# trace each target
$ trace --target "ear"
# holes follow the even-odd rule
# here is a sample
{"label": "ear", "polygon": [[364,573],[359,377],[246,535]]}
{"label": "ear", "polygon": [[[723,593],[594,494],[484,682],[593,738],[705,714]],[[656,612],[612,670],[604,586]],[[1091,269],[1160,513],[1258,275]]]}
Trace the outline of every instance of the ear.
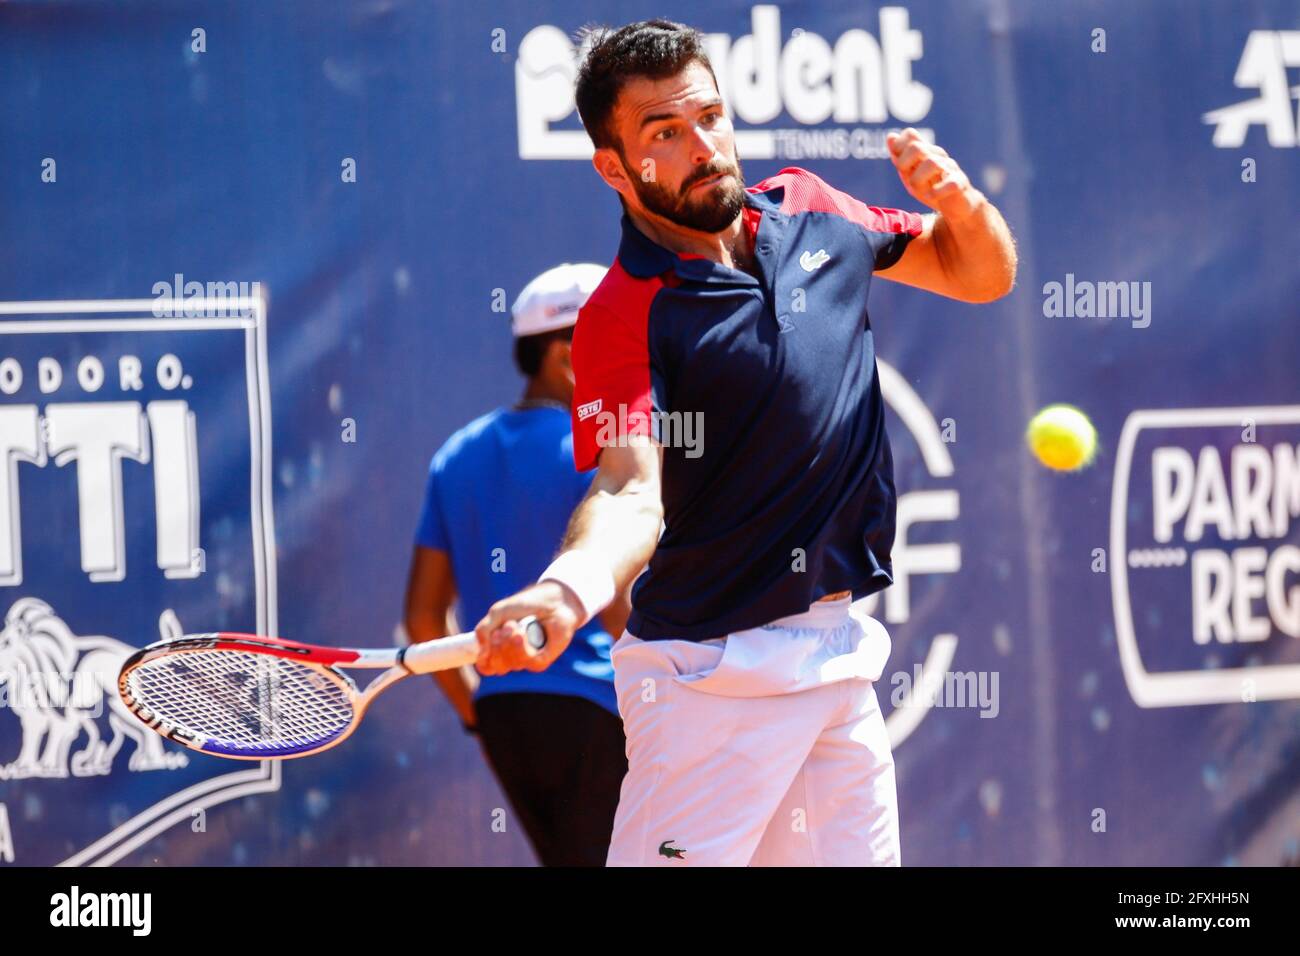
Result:
{"label": "ear", "polygon": [[558,336],[548,344],[543,361],[544,367],[554,364],[558,369],[565,370],[571,369],[572,365],[571,354],[571,342]]}
{"label": "ear", "polygon": [[592,159],[593,165],[598,174],[611,188],[625,197],[633,193],[633,187],[628,178],[622,162],[616,150],[606,147],[595,150]]}

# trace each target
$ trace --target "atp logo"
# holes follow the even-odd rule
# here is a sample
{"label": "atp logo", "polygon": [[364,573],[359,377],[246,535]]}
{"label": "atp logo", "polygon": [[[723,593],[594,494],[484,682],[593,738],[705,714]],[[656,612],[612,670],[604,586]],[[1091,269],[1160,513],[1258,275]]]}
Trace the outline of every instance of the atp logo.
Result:
{"label": "atp logo", "polygon": [[1300,143],[1300,85],[1289,86],[1287,70],[1300,66],[1300,31],[1276,31],[1256,30],[1249,34],[1234,76],[1234,84],[1238,89],[1257,89],[1259,96],[1205,113],[1202,121],[1215,127],[1213,145],[1220,148],[1238,148],[1243,146],[1250,128],[1258,124],[1265,128],[1269,144],[1274,147],[1297,147]]}

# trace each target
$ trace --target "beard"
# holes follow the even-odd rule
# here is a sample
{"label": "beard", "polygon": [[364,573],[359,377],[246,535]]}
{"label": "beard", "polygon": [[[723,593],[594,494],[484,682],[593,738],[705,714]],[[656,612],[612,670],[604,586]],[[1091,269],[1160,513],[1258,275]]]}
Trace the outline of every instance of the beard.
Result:
{"label": "beard", "polygon": [[[720,232],[732,223],[743,208],[745,195],[743,175],[738,162],[733,165],[710,166],[700,170],[690,176],[679,189],[673,191],[654,181],[648,182],[628,170],[628,175],[641,202],[647,210],[681,227],[709,234]],[[733,180],[729,183],[721,181],[700,189],[691,188],[701,181],[717,174],[729,174]]]}

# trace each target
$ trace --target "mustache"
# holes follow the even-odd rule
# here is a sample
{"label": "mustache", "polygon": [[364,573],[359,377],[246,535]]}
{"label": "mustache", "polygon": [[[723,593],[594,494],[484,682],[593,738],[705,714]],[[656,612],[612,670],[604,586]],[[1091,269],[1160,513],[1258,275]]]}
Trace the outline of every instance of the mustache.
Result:
{"label": "mustache", "polygon": [[721,168],[708,169],[693,177],[689,181],[683,185],[682,192],[685,193],[699,183],[714,176],[722,174],[735,175],[734,169],[730,166]]}

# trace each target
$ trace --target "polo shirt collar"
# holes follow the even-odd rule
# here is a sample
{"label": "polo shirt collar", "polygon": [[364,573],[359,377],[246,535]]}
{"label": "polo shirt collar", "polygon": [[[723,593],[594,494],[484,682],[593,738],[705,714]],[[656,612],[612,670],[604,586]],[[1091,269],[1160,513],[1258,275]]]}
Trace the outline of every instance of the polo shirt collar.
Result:
{"label": "polo shirt collar", "polygon": [[[622,236],[618,256],[619,263],[626,272],[636,278],[647,279],[672,270],[682,278],[700,281],[755,281],[752,277],[702,257],[678,254],[664,248],[642,233],[625,212],[621,219]],[[745,193],[744,206],[756,209],[767,219],[778,218],[782,190],[775,190],[770,193]]]}

